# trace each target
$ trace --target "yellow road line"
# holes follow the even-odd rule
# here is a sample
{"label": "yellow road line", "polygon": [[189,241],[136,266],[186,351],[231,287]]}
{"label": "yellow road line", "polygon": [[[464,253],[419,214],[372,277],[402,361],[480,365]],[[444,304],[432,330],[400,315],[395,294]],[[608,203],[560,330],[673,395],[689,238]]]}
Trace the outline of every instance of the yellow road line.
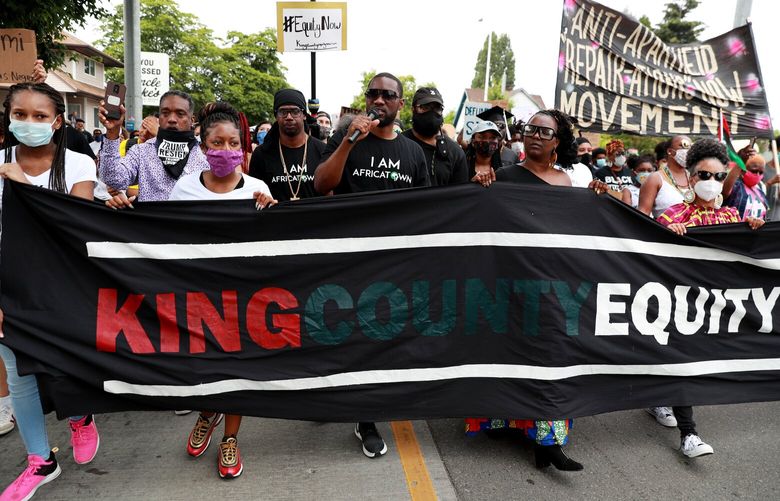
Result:
{"label": "yellow road line", "polygon": [[434,501],[438,499],[433,485],[411,421],[393,421],[391,425],[400,459],[404,470],[408,487],[412,501]]}

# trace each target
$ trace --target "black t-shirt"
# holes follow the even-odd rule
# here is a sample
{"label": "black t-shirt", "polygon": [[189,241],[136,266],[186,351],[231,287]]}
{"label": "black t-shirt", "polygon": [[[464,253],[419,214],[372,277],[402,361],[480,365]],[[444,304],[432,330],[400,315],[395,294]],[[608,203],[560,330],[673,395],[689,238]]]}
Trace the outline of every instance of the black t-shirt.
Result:
{"label": "black t-shirt", "polygon": [[[355,144],[346,161],[340,183],[334,190],[334,194],[339,194],[427,186],[431,185],[423,150],[414,142],[400,134],[392,140],[380,138],[370,132],[367,137]],[[332,136],[325,149],[322,159],[324,163],[345,139],[346,132],[339,130]]]}
{"label": "black t-shirt", "polygon": [[431,179],[431,185],[436,186],[460,184],[469,182],[468,169],[465,153],[459,145],[444,135],[438,135],[435,147],[417,138],[410,128],[401,134],[418,144],[423,150],[429,175]]}
{"label": "black t-shirt", "polygon": [[91,159],[96,159],[96,155],[85,138],[85,136],[74,128],[68,125],[65,125],[66,137],[66,147],[72,151],[88,155]]}
{"label": "black t-shirt", "polygon": [[617,173],[614,173],[610,167],[611,166],[605,166],[597,170],[594,175],[596,179],[598,179],[606,183],[609,187],[611,189],[618,192],[632,185],[632,170],[625,166]]}
{"label": "black t-shirt", "polygon": [[314,189],[314,173],[321,160],[326,145],[321,141],[309,136],[307,140],[307,155],[304,173],[303,158],[304,147],[294,148],[281,147],[288,173],[286,174],[279,155],[278,140],[274,140],[257,147],[252,154],[249,169],[249,175],[262,180],[268,185],[272,195],[277,201],[286,201],[291,199],[293,194],[297,192],[297,197],[302,199],[320,196]]}
{"label": "black t-shirt", "polygon": [[520,164],[514,164],[509,166],[505,166],[496,171],[496,181],[520,183],[525,184],[550,184],[545,181],[534,174]]}

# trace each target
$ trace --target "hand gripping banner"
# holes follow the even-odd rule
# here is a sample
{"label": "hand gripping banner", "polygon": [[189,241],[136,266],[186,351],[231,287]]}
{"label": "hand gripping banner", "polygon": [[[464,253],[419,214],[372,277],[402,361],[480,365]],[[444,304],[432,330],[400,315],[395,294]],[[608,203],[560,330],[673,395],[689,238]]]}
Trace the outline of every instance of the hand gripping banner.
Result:
{"label": "hand gripping banner", "polygon": [[481,416],[558,419],[654,405],[716,404],[780,399],[780,342],[776,304],[780,293],[780,228],[772,222],[753,232],[744,224],[692,229],[689,237],[679,237],[623,203],[582,189],[495,184],[488,189],[470,185],[312,199],[256,211],[253,201],[137,203],[134,210],[120,211],[46,190],[8,182],[3,196],[1,274],[4,342],[16,351],[21,372],[38,374],[45,406],[62,416],[136,409],[203,409],[258,416],[335,421]]}

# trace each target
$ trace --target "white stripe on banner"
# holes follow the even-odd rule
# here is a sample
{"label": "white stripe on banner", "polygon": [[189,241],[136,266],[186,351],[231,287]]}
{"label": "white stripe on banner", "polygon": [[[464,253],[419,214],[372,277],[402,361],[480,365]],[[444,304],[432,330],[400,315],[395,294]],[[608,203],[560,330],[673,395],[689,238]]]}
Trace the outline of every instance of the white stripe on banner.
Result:
{"label": "white stripe on banner", "polygon": [[712,374],[780,370],[780,358],[768,359],[749,359],[715,360],[675,364],[645,365],[580,365],[564,367],[553,367],[495,364],[476,364],[436,368],[377,370],[342,373],[326,376],[268,381],[257,381],[245,379],[226,380],[190,386],[133,384],[121,381],[111,380],[104,382],[104,391],[115,394],[127,394],[162,397],[184,397],[214,395],[237,391],[294,391],[324,389],[359,385],[422,382],[475,378],[529,379],[534,380],[552,381],[581,376],[604,375],[698,376]]}
{"label": "white stripe on banner", "polygon": [[404,249],[452,247],[506,247],[529,248],[556,248],[635,253],[673,258],[728,262],[740,262],[767,269],[780,270],[780,259],[756,259],[733,252],[704,247],[662,243],[623,238],[583,235],[489,232],[471,232],[396,236],[244,242],[213,244],[154,244],[115,242],[86,242],[88,257],[108,259],[143,259],[166,260],[261,257],[369,252]]}

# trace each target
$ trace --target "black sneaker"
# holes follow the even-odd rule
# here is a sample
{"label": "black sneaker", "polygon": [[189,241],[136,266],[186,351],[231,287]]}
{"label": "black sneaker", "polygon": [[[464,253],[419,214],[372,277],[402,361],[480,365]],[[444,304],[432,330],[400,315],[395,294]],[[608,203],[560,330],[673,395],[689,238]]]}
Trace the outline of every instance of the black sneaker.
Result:
{"label": "black sneaker", "polygon": [[363,452],[367,457],[372,458],[384,455],[387,451],[387,446],[378,431],[374,423],[370,422],[361,422],[356,424],[355,429],[355,436],[361,441]]}

